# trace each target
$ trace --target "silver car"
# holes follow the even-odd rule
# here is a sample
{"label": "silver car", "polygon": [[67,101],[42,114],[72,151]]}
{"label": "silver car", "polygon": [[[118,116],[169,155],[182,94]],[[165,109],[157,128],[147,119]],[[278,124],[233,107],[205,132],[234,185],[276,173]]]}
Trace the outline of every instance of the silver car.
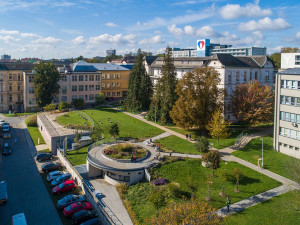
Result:
{"label": "silver car", "polygon": [[62,183],[67,180],[71,179],[72,177],[70,173],[65,173],[67,174],[63,174],[59,176],[54,180],[51,182],[51,186],[54,186],[52,187],[59,185],[61,183]]}
{"label": "silver car", "polygon": [[65,173],[62,171],[52,171],[54,172],[50,172],[47,176],[47,181],[50,182],[54,180],[61,175]]}
{"label": "silver car", "polygon": [[84,196],[82,195],[75,195],[71,194],[69,195],[68,195],[58,201],[57,206],[60,209],[64,209],[62,208],[66,207],[71,204],[77,202],[82,202],[86,201]]}

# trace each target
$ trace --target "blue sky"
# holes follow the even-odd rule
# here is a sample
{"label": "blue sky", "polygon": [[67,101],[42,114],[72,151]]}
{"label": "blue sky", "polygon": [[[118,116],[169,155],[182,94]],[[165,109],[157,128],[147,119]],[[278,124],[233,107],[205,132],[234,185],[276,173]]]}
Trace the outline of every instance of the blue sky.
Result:
{"label": "blue sky", "polygon": [[162,0],[158,1],[152,0],[59,0],[0,0],[0,54],[10,54],[13,58],[36,57],[45,59],[75,57],[82,55],[86,57],[105,56],[105,49],[117,49],[117,55],[136,51],[140,48],[145,51],[150,51],[154,53],[163,52],[166,46],[183,48],[196,46],[196,39],[210,38],[212,43],[231,44],[235,46],[256,46],[267,47],[269,53],[275,52],[286,46],[299,47],[300,41],[300,27],[299,18],[300,2],[296,0],[278,1],[279,0],[247,1],[241,0],[237,1],[227,0]]}

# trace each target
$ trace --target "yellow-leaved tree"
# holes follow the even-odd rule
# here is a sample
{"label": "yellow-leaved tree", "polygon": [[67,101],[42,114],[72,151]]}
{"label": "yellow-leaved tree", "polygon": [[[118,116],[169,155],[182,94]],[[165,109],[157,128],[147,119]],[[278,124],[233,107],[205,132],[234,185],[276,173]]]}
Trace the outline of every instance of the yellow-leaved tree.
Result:
{"label": "yellow-leaved tree", "polygon": [[215,139],[217,139],[217,144],[219,147],[219,139],[225,139],[230,136],[229,128],[228,128],[231,123],[231,121],[225,121],[224,117],[220,109],[219,109],[213,114],[212,119],[211,119],[206,127],[209,131],[210,136]]}

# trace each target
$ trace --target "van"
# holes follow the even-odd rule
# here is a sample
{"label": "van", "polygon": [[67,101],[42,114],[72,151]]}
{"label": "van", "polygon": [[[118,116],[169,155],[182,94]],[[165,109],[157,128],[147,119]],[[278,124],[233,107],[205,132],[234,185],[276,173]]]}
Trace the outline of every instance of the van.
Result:
{"label": "van", "polygon": [[24,213],[21,213],[17,214],[13,216],[12,217],[12,225],[27,225],[26,218],[25,219],[25,215]]}

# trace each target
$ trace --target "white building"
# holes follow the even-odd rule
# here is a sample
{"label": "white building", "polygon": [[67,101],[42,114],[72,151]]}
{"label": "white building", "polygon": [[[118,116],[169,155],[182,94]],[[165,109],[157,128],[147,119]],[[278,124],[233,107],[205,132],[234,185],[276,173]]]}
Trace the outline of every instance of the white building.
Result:
{"label": "white building", "polygon": [[176,58],[179,57],[197,57],[197,50],[195,49],[184,49],[176,48],[172,48],[171,53],[172,57]]}
{"label": "white building", "polygon": [[281,53],[281,69],[296,68],[300,68],[300,52],[296,53]]}
{"label": "white building", "polygon": [[[292,68],[290,69],[283,70],[277,74],[276,79],[275,102],[274,134],[274,141],[273,145],[275,150],[294,157],[296,158],[300,158],[300,154],[299,150],[300,144],[300,82],[300,68]],[[292,62],[284,64],[284,66],[288,65],[292,65],[295,61],[296,53],[289,53],[289,55],[292,55]]]}
{"label": "white building", "polygon": [[268,50],[264,47],[265,48],[259,47],[236,47],[238,48],[232,47],[227,47],[217,46],[211,49],[211,54],[219,54],[221,53],[230,54],[234,56],[251,56],[262,55],[266,55],[266,50]]}

